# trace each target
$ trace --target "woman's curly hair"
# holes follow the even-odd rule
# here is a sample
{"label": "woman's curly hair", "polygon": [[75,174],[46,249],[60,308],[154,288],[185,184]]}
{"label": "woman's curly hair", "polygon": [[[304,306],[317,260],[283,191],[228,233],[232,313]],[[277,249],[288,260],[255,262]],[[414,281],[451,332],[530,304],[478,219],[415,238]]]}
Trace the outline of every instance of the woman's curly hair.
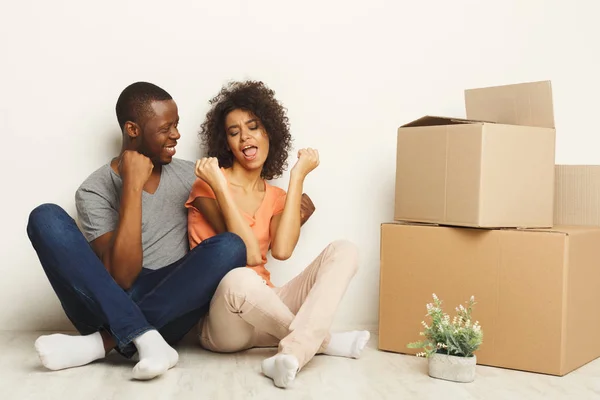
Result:
{"label": "woman's curly hair", "polygon": [[225,126],[226,116],[235,109],[241,109],[251,113],[258,117],[269,138],[269,152],[261,173],[262,178],[268,180],[280,177],[287,166],[288,153],[291,149],[292,139],[289,129],[289,122],[285,109],[274,97],[274,91],[268,88],[263,82],[255,81],[246,81],[227,83],[221,90],[219,94],[210,100],[211,108],[208,112],[199,132],[203,147],[207,152],[207,157],[216,157],[221,167],[228,168],[233,165],[234,157],[228,147]]}

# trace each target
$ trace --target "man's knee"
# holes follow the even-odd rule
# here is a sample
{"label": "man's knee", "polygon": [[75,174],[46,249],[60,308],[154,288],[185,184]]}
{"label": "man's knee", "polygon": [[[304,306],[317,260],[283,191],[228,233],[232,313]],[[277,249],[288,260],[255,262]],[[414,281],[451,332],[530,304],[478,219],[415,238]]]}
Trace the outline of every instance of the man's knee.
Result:
{"label": "man's knee", "polygon": [[246,251],[246,247],[242,239],[236,234],[229,232],[225,232],[214,237],[215,241],[218,241],[218,245],[224,250],[221,253],[221,259],[224,267],[231,269],[244,266],[246,265],[246,259],[247,255]]}
{"label": "man's knee", "polygon": [[59,205],[47,203],[38,206],[32,210],[29,216],[27,227],[27,232],[30,237],[37,232],[46,232],[54,226],[57,220],[68,216],[64,210]]}
{"label": "man's knee", "polygon": [[57,216],[66,213],[60,206],[50,203],[46,203],[38,206],[33,209],[29,215],[28,225],[38,225],[46,222],[53,219]]}
{"label": "man's knee", "polygon": [[347,240],[338,240],[329,244],[327,250],[329,251],[333,258],[338,261],[334,264],[353,275],[357,274],[359,256],[358,247],[353,243]]}

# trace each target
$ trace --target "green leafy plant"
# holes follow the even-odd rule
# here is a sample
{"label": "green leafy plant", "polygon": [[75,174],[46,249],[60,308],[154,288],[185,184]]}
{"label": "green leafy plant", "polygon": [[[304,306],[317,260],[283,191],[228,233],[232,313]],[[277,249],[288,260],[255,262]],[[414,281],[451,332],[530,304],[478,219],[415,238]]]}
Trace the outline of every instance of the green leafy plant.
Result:
{"label": "green leafy plant", "polygon": [[443,312],[442,307],[442,301],[433,293],[433,302],[426,305],[427,311],[427,315],[431,320],[431,326],[424,321],[421,322],[425,330],[419,334],[425,338],[421,341],[410,343],[406,347],[416,349],[421,348],[425,351],[417,354],[417,356],[424,357],[428,357],[435,353],[439,353],[462,357],[472,357],[474,352],[478,349],[482,342],[483,338],[483,332],[478,321],[472,322],[471,315],[475,300],[473,295],[468,302],[466,307],[462,305],[456,308],[457,315],[451,320],[449,315]]}

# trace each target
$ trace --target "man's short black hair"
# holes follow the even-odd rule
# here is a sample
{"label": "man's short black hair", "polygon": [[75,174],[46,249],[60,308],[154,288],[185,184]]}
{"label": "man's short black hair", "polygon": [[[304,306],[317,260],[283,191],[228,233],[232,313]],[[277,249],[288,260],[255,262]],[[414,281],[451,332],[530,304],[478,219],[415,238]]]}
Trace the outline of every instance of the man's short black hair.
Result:
{"label": "man's short black hair", "polygon": [[137,82],[130,85],[123,90],[118,99],[116,105],[116,113],[119,124],[122,130],[127,121],[134,122],[142,126],[146,119],[151,116],[152,111],[150,104],[154,101],[159,101],[172,100],[171,95],[161,88],[151,83],[145,82]]}

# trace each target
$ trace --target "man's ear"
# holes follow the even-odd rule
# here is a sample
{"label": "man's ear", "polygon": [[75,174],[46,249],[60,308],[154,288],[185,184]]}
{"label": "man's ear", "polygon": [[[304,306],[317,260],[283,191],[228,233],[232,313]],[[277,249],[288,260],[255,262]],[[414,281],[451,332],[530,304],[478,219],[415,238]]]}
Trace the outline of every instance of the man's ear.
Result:
{"label": "man's ear", "polygon": [[136,138],[141,135],[141,131],[140,127],[136,123],[129,121],[127,121],[124,126],[124,131],[131,139]]}

